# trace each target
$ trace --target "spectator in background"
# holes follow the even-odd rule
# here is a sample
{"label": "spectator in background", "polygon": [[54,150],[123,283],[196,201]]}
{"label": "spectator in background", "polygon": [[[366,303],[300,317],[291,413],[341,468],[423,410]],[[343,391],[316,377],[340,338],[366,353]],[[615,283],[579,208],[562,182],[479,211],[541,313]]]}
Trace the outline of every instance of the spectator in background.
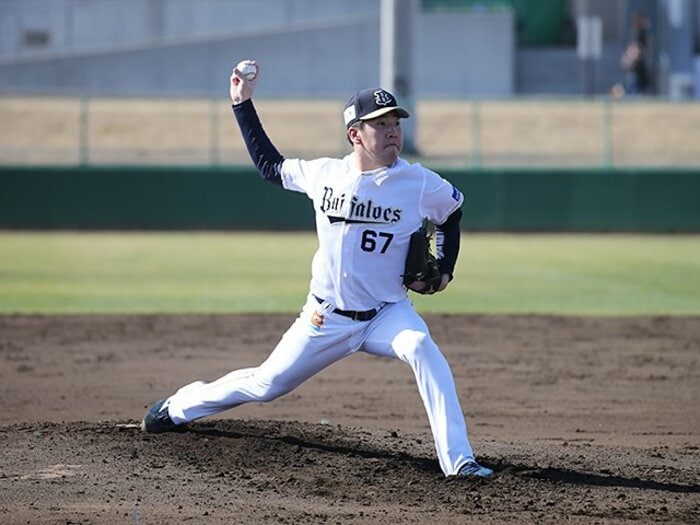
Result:
{"label": "spectator in background", "polygon": [[636,95],[643,95],[649,93],[650,85],[649,66],[648,62],[649,50],[649,44],[648,21],[645,15],[636,12],[633,18],[632,36],[632,40],[628,43],[621,59],[621,65],[625,73],[625,86],[627,94]]}

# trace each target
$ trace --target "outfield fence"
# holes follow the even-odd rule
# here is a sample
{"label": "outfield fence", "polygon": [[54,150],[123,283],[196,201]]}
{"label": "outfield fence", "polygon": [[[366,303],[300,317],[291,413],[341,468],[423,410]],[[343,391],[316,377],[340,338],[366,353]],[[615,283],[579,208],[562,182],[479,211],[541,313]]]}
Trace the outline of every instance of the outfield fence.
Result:
{"label": "outfield fence", "polygon": [[[700,167],[700,103],[634,99],[594,99],[429,100],[415,103],[417,158],[427,165],[464,168],[610,167]],[[250,163],[234,121],[228,99],[157,99],[0,96],[0,165],[189,165],[208,166],[246,164]],[[262,100],[255,101],[265,127],[279,149],[288,157],[338,156],[349,152],[340,116],[343,100]]]}
{"label": "outfield fence", "polygon": [[[301,193],[285,191],[262,182],[252,167],[101,166],[83,167],[0,166],[0,229],[71,230],[301,230],[314,228],[314,211],[308,198]],[[445,168],[439,171],[465,194],[463,225],[465,231],[654,232],[700,232],[700,170],[691,168],[635,169],[476,169]]]}

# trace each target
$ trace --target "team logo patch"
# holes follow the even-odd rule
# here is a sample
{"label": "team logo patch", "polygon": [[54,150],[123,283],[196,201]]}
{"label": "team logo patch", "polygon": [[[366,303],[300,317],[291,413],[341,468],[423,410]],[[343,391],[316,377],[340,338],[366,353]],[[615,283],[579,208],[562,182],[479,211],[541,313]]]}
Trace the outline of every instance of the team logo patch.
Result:
{"label": "team logo patch", "polygon": [[453,190],[452,197],[455,201],[459,201],[460,200],[461,194],[459,190],[455,187],[453,185]]}
{"label": "team logo patch", "polygon": [[380,106],[387,106],[393,104],[395,105],[393,98],[391,94],[383,90],[378,90],[374,92],[375,103]]}
{"label": "team logo patch", "polygon": [[312,314],[311,318],[311,322],[312,328],[316,331],[320,331],[324,323],[324,315],[316,311]]}
{"label": "team logo patch", "polygon": [[356,110],[354,105],[345,109],[344,114],[344,121],[346,125],[350,122],[356,118]]}

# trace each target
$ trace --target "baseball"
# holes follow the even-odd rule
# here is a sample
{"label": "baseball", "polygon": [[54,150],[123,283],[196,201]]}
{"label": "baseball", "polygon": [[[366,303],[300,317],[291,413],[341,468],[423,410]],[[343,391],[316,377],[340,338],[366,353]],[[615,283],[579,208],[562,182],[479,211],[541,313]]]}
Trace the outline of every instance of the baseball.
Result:
{"label": "baseball", "polygon": [[239,63],[236,67],[241,74],[248,80],[252,80],[256,78],[257,74],[257,66],[248,60],[244,60]]}

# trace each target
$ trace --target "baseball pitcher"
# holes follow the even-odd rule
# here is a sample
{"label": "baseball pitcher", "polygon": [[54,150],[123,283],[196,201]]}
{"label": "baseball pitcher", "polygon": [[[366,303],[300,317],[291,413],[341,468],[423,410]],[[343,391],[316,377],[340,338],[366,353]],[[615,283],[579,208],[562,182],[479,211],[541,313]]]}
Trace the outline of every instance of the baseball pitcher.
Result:
{"label": "baseball pitcher", "polygon": [[[306,194],[313,204],[319,248],[313,258],[310,290],[300,314],[265,361],[257,367],[236,370],[212,382],[197,381],[183,387],[170,396],[151,405],[141,425],[146,432],[172,431],[187,423],[250,402],[267,402],[287,393],[332,363],[359,351],[403,361],[412,369],[431,427],[440,467],[446,476],[489,477],[494,472],[475,461],[450,367],[408,297],[408,291],[430,294],[443,291],[451,281],[459,249],[461,208],[464,196],[452,184],[420,164],[411,164],[399,156],[403,143],[401,120],[410,116],[391,93],[379,88],[361,90],[349,99],[342,114],[352,152],[343,158],[286,159],[275,147],[262,127],[251,97],[260,78],[258,63],[246,60],[234,68],[229,81],[233,112],[252,160],[262,178],[285,189]],[[430,254],[429,225],[434,225],[436,254]]]}

